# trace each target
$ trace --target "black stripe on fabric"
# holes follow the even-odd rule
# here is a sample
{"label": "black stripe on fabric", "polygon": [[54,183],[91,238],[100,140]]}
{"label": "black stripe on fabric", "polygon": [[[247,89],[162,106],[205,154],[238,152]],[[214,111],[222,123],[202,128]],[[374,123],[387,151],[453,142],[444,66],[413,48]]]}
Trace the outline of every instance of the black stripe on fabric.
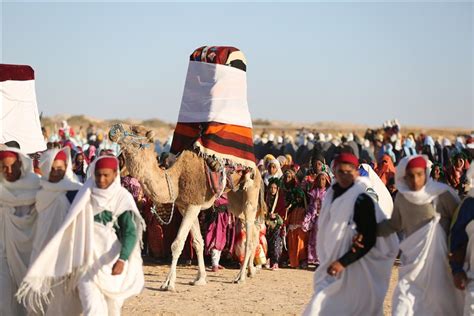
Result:
{"label": "black stripe on fabric", "polygon": [[173,141],[170,150],[171,153],[176,154],[184,150],[192,148],[196,139],[197,138],[193,138],[177,133],[173,136]]}
{"label": "black stripe on fabric", "polygon": [[250,153],[254,154],[254,150],[253,146],[250,146],[236,141],[225,139],[222,138],[214,134],[207,134],[202,136],[203,142],[207,139],[211,140],[220,145],[231,147]]}

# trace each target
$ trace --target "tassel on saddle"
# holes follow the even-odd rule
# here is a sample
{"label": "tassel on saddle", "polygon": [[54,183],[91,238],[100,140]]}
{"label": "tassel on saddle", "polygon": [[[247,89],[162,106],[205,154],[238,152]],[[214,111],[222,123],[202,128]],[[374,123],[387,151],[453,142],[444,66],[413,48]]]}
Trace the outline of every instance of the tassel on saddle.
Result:
{"label": "tassel on saddle", "polygon": [[207,157],[206,159],[206,163],[208,167],[209,167],[212,172],[217,172],[221,170],[221,164],[218,160],[213,158],[214,157]]}

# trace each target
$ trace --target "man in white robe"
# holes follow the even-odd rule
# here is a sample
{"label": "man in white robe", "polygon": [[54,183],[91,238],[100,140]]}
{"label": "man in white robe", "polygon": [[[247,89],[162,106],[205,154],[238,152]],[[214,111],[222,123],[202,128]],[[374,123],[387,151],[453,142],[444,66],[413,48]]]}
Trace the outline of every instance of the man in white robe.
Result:
{"label": "man in white robe", "polygon": [[[388,288],[393,263],[397,253],[398,242],[395,236],[387,238],[376,238],[376,224],[386,217],[376,201],[365,192],[373,186],[368,177],[358,177],[358,159],[352,154],[342,153],[335,160],[334,171],[336,182],[328,191],[320,212],[317,249],[320,261],[320,265],[314,274],[314,294],[304,313],[306,315],[382,315],[384,298]],[[362,236],[355,243],[355,236]]]}
{"label": "man in white robe", "polygon": [[131,194],[121,187],[118,171],[118,160],[114,157],[104,156],[97,159],[91,166],[92,177],[87,181],[78,193],[62,226],[32,264],[17,294],[17,298],[27,306],[34,307],[37,300],[48,300],[53,288],[61,284],[70,289],[78,289],[83,315],[120,315],[124,300],[140,293],[144,285],[144,279],[140,247],[144,224]]}
{"label": "man in white robe", "polygon": [[400,259],[399,280],[393,295],[392,308],[392,315],[461,315],[463,304],[461,291],[455,288],[449,273],[447,235],[453,215],[459,203],[459,199],[454,191],[449,186],[432,180],[429,175],[428,160],[425,156],[415,155],[401,159],[397,167],[395,181],[398,193],[395,199],[392,217],[378,224],[378,236],[388,236],[393,233],[404,232],[404,238],[400,245],[401,254]]}
{"label": "man in white robe", "polygon": [[33,162],[17,148],[3,147],[0,156],[2,171],[0,177],[0,315],[22,315],[27,312],[16,302],[14,295],[27,271],[31,254],[37,213],[35,207],[36,194],[40,187],[39,177],[33,173]]}

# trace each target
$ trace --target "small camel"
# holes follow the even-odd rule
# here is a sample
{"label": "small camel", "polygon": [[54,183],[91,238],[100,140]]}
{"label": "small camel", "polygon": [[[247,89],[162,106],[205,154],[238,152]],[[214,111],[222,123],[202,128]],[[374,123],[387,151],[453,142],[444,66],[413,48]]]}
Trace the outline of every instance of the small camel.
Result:
{"label": "small camel", "polygon": [[[109,138],[120,145],[125,159],[125,163],[130,175],[138,180],[147,196],[156,204],[175,203],[183,217],[177,236],[171,246],[172,254],[172,261],[170,271],[165,282],[161,286],[161,290],[175,291],[176,271],[178,259],[182,251],[187,236],[190,231],[193,237],[193,246],[196,251],[198,262],[198,274],[192,285],[206,285],[206,273],[204,261],[204,242],[200,230],[198,219],[200,211],[211,208],[216,198],[208,184],[205,168],[205,159],[191,150],[186,150],[181,153],[172,167],[167,170],[162,170],[157,163],[153,140],[154,133],[140,126],[121,124],[114,124],[109,131]],[[244,221],[247,233],[245,249],[245,258],[240,270],[234,282],[241,283],[245,281],[247,267],[249,277],[254,277],[256,270],[253,263],[256,249],[258,243],[257,214],[264,216],[266,209],[263,197],[263,183],[259,172],[255,169],[254,180],[245,182],[245,189],[228,192],[229,210],[237,217]]]}

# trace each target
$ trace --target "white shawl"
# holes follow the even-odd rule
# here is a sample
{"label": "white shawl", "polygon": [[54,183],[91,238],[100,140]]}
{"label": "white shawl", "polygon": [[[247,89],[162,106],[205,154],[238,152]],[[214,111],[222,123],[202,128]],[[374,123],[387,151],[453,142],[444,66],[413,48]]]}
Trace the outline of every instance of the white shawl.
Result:
{"label": "white shawl", "polygon": [[33,163],[31,159],[17,148],[7,147],[1,150],[11,151],[16,153],[21,161],[21,178],[14,182],[9,182],[5,180],[2,173],[0,173],[0,182],[2,189],[0,192],[0,200],[3,205],[8,205],[12,207],[31,205],[35,203],[35,195],[39,187],[39,176],[33,172]]}
{"label": "white shawl", "polygon": [[[375,245],[365,256],[348,266],[339,277],[334,277],[327,274],[327,269],[331,263],[341,258],[352,247],[352,240],[356,233],[356,227],[353,220],[354,206],[359,195],[366,192],[371,185],[367,179],[359,177],[351,188],[341,196],[332,202],[334,191],[330,188],[323,203],[319,223],[317,250],[320,261],[320,265],[314,274],[314,294],[304,313],[306,315],[382,315],[384,298],[388,288],[393,262],[397,254],[398,244],[396,236],[392,235],[386,238],[378,237]],[[376,218],[378,223],[386,217],[378,205],[374,202],[376,209]]]}
{"label": "white shawl", "polygon": [[31,261],[32,263],[47,243],[54,235],[58,231],[62,224],[71,205],[66,196],[66,192],[79,190],[82,186],[73,175],[70,156],[70,149],[67,147],[62,150],[65,151],[67,157],[66,166],[66,172],[64,178],[57,183],[52,183],[48,181],[49,176],[54,159],[60,150],[58,149],[51,149],[42,154],[39,165],[41,169],[43,177],[41,180],[41,189],[36,196],[36,209],[38,213],[37,227],[33,247],[33,251],[31,255]]}
{"label": "white shawl", "polygon": [[37,214],[34,206],[36,193],[39,188],[39,177],[32,172],[33,168],[32,161],[18,149],[8,147],[4,149],[17,153],[21,162],[21,178],[14,182],[7,182],[0,173],[0,283],[0,287],[2,290],[2,298],[0,298],[0,314],[15,314],[17,307],[13,300],[13,295],[26,273],[28,266],[32,249],[33,239]]}
{"label": "white shawl", "polygon": [[463,306],[462,292],[456,289],[451,278],[448,261],[447,237],[439,222],[440,217],[438,213],[435,218],[402,241],[400,248],[402,252],[401,259],[402,264],[399,270],[399,280],[393,294],[392,305],[392,315],[461,315]]}
{"label": "white shawl", "polygon": [[[445,184],[434,181],[430,176],[428,167],[426,170],[426,183],[424,187],[418,191],[412,191],[408,186],[405,180],[406,170],[407,165],[409,161],[415,158],[420,157],[420,155],[416,155],[414,156],[406,157],[401,160],[398,165],[395,177],[395,184],[397,188],[399,193],[401,194],[410,202],[417,205],[424,205],[432,202],[441,194],[447,191],[451,192],[453,196],[459,200],[459,198],[454,190],[449,186]],[[428,162],[428,158],[423,155],[422,157]]]}
{"label": "white shawl", "polygon": [[[31,265],[17,293],[17,297],[24,305],[34,309],[38,307],[42,309],[42,302],[48,300],[53,287],[58,285],[68,278],[70,287],[75,288],[82,278],[92,279],[107,297],[123,299],[141,293],[144,283],[139,241],[125,265],[124,271],[121,275],[111,276],[112,267],[118,258],[121,247],[113,229],[114,222],[124,211],[132,211],[137,228],[138,240],[140,241],[145,226],[131,194],[120,185],[120,178],[118,173],[116,179],[107,189],[99,189],[96,185],[94,176],[88,179],[77,195],[63,224],[59,230]],[[94,215],[106,210],[111,211],[113,215],[113,221],[105,226],[94,222]],[[96,164],[104,156],[96,160],[91,167],[93,176]]]}
{"label": "white shawl", "polygon": [[378,201],[379,206],[386,216],[388,218],[390,218],[392,214],[394,205],[393,204],[393,200],[391,195],[387,188],[380,178],[372,168],[369,164],[361,164],[362,168],[368,172],[368,177],[370,181],[371,187],[377,195]]}
{"label": "white shawl", "polygon": [[25,273],[29,263],[37,213],[34,207],[36,195],[39,188],[39,177],[31,171],[33,170],[32,160],[16,148],[7,148],[7,150],[17,153],[22,163],[21,170],[21,178],[14,182],[8,182],[5,178],[0,179],[1,190],[0,191],[0,227],[3,227],[0,242],[4,244],[0,248],[5,250],[8,264],[17,286],[19,285]]}
{"label": "white shawl", "polygon": [[[399,280],[393,295],[392,310],[392,315],[461,315],[463,305],[461,292],[455,288],[449,272],[447,241],[447,236],[439,222],[440,217],[438,213],[432,220],[402,241],[400,245],[402,265],[399,270]],[[417,205],[433,204],[435,208],[439,195],[447,191],[451,192],[454,197],[459,200],[457,194],[447,185],[433,181],[430,177],[427,168],[427,183],[420,191],[411,191],[404,179],[407,162],[419,156],[410,156],[401,160],[397,168],[396,183],[399,192],[410,202]]]}
{"label": "white shawl", "polygon": [[273,178],[275,178],[280,179],[283,175],[279,161],[276,159],[272,159],[272,160],[268,162],[267,166],[271,164],[273,164],[275,165],[277,169],[276,173],[272,175],[267,171],[265,172],[263,180],[264,180],[264,184],[267,185],[269,184],[269,180]]}

